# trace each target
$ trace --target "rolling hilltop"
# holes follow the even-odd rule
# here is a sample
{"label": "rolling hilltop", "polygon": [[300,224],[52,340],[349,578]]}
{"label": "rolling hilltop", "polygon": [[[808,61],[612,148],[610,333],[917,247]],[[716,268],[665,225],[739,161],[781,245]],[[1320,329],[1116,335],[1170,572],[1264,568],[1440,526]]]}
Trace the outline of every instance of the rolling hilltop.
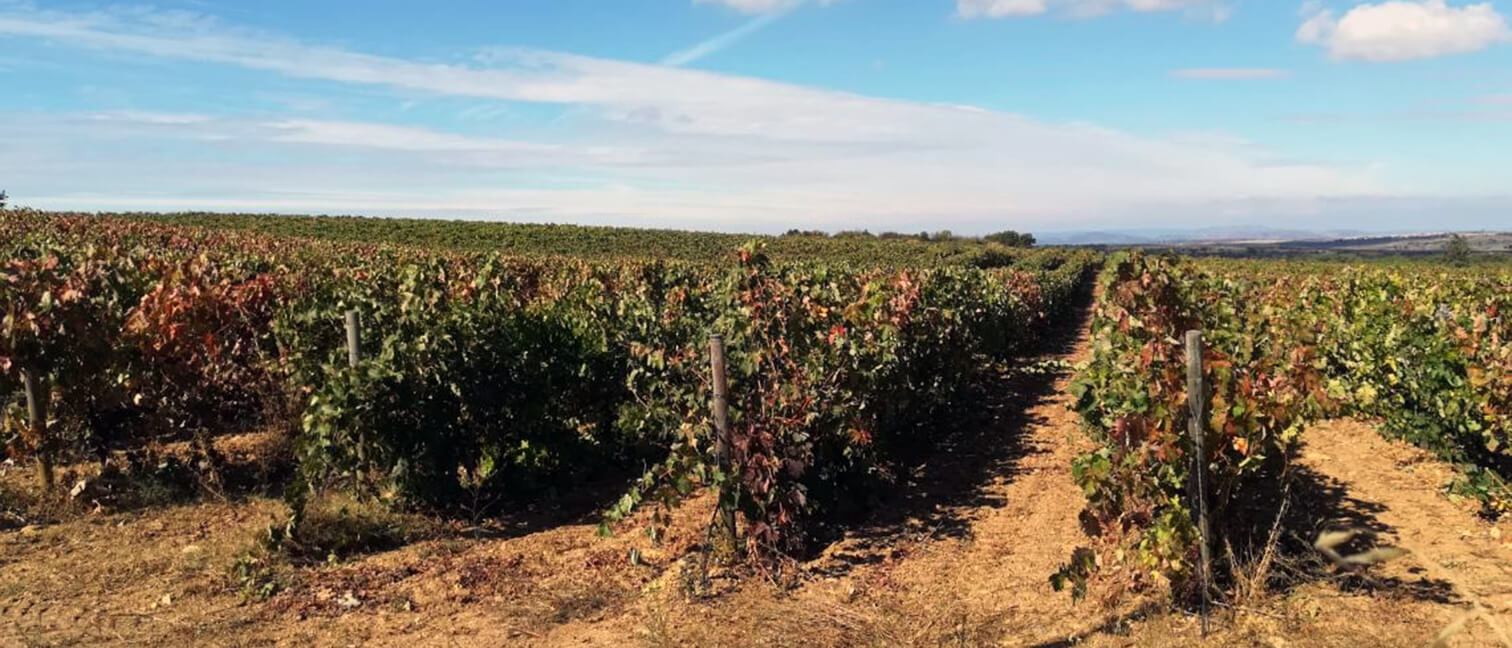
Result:
{"label": "rolling hilltop", "polygon": [[[1382,234],[1351,231],[1321,232],[1259,228],[1223,228],[1191,231],[1143,230],[1048,233],[1040,237],[1044,243],[1052,245],[1152,248],[1173,248],[1192,253],[1251,255],[1284,255],[1332,252],[1366,254],[1396,254],[1409,255],[1441,253],[1456,232]],[[1512,254],[1512,232],[1459,232],[1474,252]]]}

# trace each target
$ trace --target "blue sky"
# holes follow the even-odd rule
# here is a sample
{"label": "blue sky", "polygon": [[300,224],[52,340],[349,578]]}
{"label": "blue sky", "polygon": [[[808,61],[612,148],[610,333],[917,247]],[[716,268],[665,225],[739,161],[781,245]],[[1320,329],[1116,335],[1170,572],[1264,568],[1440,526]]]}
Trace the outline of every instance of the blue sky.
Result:
{"label": "blue sky", "polygon": [[183,0],[150,5],[0,0],[0,184],[21,204],[57,209],[206,210],[428,216],[754,231],[806,228],[986,231],[1266,225],[1320,229],[1409,230],[1512,228],[1512,0],[1308,0],[521,0],[432,3]]}

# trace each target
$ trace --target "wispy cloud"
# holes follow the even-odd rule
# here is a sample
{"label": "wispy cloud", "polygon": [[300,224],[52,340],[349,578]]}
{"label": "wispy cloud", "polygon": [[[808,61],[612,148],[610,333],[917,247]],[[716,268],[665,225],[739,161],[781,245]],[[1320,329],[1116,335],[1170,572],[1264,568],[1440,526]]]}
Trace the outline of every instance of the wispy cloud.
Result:
{"label": "wispy cloud", "polygon": [[1354,125],[1397,124],[1417,122],[1428,123],[1491,123],[1512,122],[1512,108],[1501,106],[1493,102],[1489,108],[1450,108],[1432,109],[1426,108],[1372,112],[1329,112],[1293,113],[1282,115],[1281,119],[1290,123],[1310,125]]}
{"label": "wispy cloud", "polygon": [[792,4],[781,9],[765,13],[756,17],[736,28],[701,42],[693,46],[673,53],[662,59],[661,64],[672,66],[682,66],[696,61],[725,49],[760,31],[788,14],[798,4]]}
{"label": "wispy cloud", "polygon": [[1289,70],[1274,68],[1186,68],[1171,71],[1170,75],[1176,78],[1198,80],[1252,80],[1288,78],[1291,74]]}
{"label": "wispy cloud", "polygon": [[293,118],[218,118],[201,114],[130,111],[103,112],[26,118],[21,121],[39,127],[74,128],[83,136],[99,136],[116,139],[150,135],[156,138],[213,141],[234,141],[249,145],[306,145],[373,152],[435,155],[425,163],[445,167],[515,168],[533,167],[561,167],[598,168],[627,167],[656,163],[648,150],[607,145],[576,145],[461,134],[420,127],[368,122]]}
{"label": "wispy cloud", "polygon": [[1005,18],[1043,15],[1053,12],[1079,18],[1090,18],[1121,11],[1129,11],[1146,13],[1153,12],[1183,11],[1189,15],[1215,21],[1223,21],[1229,17],[1231,10],[1226,0],[956,0],[956,12],[958,16],[969,19],[984,18]]}
{"label": "wispy cloud", "polygon": [[111,111],[87,115],[88,119],[100,122],[131,123],[144,125],[163,126],[174,126],[178,127],[203,124],[213,121],[212,117],[203,114],[187,113],[175,113],[132,111]]}

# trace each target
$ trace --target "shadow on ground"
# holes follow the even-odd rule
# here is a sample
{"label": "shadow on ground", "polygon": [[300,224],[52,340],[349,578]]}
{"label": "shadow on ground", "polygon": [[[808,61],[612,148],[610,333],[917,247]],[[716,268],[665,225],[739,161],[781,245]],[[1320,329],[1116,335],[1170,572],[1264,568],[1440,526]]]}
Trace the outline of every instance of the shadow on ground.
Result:
{"label": "shadow on ground", "polygon": [[[1398,530],[1378,518],[1388,508],[1383,504],[1354,497],[1346,484],[1294,461],[1284,474],[1265,480],[1275,486],[1252,494],[1248,502],[1236,507],[1236,521],[1227,525],[1226,535],[1236,547],[1234,553],[1247,557],[1249,563],[1261,553],[1276,521],[1283,497],[1287,504],[1280,518],[1275,564],[1266,581],[1271,591],[1285,595],[1306,584],[1326,582],[1344,592],[1439,603],[1453,603],[1461,601],[1451,582],[1426,577],[1420,568],[1408,569],[1405,576],[1389,575],[1378,565],[1363,567],[1342,567],[1331,562],[1313,546],[1322,533],[1332,531],[1354,531],[1357,536],[1335,550],[1342,556],[1359,554],[1375,548],[1391,546]],[[1222,574],[1231,566],[1224,550],[1225,558],[1215,566]]]}
{"label": "shadow on ground", "polygon": [[970,538],[975,512],[1007,505],[996,485],[1019,477],[1024,459],[1048,451],[1031,443],[1025,430],[1048,422],[1034,411],[1057,396],[1057,382],[1071,372],[1065,359],[1073,352],[1091,317],[1091,291],[1079,298],[1070,316],[1061,319],[1054,329],[1045,331],[1043,341],[1037,353],[1012,366],[996,370],[973,399],[984,407],[949,425],[953,428],[940,442],[924,452],[924,458],[901,475],[896,485],[868,507],[867,517],[843,527],[818,550],[823,557],[810,566],[816,573],[833,576],[843,575],[858,565],[879,563],[897,554],[903,541]]}

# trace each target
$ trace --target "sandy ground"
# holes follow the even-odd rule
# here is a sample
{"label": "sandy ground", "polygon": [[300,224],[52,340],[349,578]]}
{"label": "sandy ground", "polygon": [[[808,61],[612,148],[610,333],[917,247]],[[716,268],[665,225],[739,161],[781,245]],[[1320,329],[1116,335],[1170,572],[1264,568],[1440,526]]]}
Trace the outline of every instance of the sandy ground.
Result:
{"label": "sandy ground", "polygon": [[1403,547],[1412,554],[1387,564],[1360,592],[1401,602],[1402,617],[1382,617],[1366,625],[1371,640],[1389,645],[1424,645],[1452,623],[1465,619],[1471,611],[1482,610],[1487,614],[1469,621],[1467,629],[1452,636],[1451,645],[1512,645],[1504,631],[1512,628],[1512,534],[1502,537],[1508,525],[1490,523],[1476,516],[1478,505],[1447,496],[1444,487],[1454,478],[1451,469],[1416,447],[1383,438],[1371,425],[1355,421],[1330,421],[1308,429],[1300,464],[1313,474],[1315,492],[1327,493],[1337,505],[1327,513],[1332,520],[1345,526],[1368,529],[1378,534],[1378,544]]}

